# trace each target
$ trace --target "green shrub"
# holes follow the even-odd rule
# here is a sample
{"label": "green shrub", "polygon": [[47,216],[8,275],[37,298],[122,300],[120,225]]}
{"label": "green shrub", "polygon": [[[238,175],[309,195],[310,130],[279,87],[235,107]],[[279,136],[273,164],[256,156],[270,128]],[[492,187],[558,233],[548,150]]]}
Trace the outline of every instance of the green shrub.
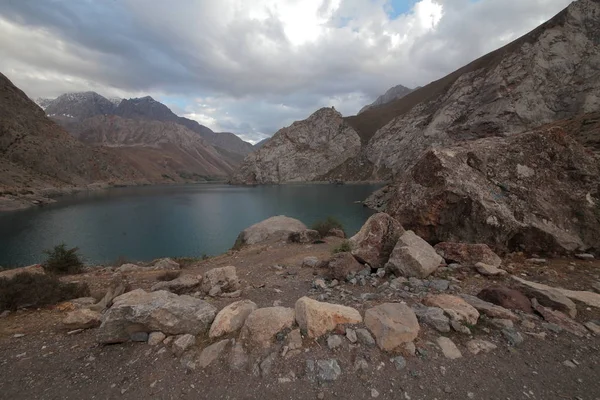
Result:
{"label": "green shrub", "polygon": [[349,240],[344,240],[344,241],[334,248],[332,251],[335,254],[343,252],[349,252],[353,249]]}
{"label": "green shrub", "polygon": [[43,274],[21,273],[9,278],[0,278],[0,311],[9,310],[13,311],[19,308],[28,307],[39,307],[81,297],[86,297],[90,295],[89,287],[85,284],[79,283],[64,283],[54,276]]}
{"label": "green shrub", "polygon": [[339,229],[344,231],[343,226],[340,221],[334,217],[330,216],[324,220],[320,220],[314,223],[311,229],[318,231],[321,237],[325,237],[331,229]]}
{"label": "green shrub", "polygon": [[83,263],[77,253],[79,248],[66,249],[66,244],[63,243],[56,246],[51,250],[44,251],[48,256],[47,260],[42,265],[42,266],[46,272],[59,275],[74,274],[82,273],[83,267]]}

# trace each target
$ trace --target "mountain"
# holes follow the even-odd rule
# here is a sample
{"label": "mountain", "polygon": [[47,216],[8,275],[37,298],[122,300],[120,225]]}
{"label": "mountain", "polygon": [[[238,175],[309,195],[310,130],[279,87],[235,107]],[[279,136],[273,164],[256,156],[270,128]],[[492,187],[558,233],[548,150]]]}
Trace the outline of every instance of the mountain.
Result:
{"label": "mountain", "polygon": [[[501,48],[478,59],[450,74],[389,103],[370,108],[356,116],[345,118],[345,122],[361,137],[361,150],[338,166],[333,163],[321,163],[319,172],[312,169],[308,172],[298,171],[293,180],[392,180],[409,169],[429,147],[448,146],[458,142],[493,136],[504,136],[518,134],[554,121],[567,119],[600,109],[600,74],[598,64],[600,57],[600,0],[578,0],[554,17],[531,32]],[[256,171],[256,175],[276,177],[279,163],[260,163],[265,147],[245,159],[241,171]],[[275,149],[276,143],[270,143],[269,152],[278,153],[281,158],[295,157],[297,148],[279,141],[280,149]],[[337,117],[331,115],[331,120],[321,120],[322,126],[338,127]],[[294,141],[291,129],[288,133],[290,143]]]}
{"label": "mountain", "polygon": [[261,148],[270,138],[271,137],[267,138],[266,138],[258,142],[253,146],[254,150],[257,150]]}
{"label": "mountain", "polygon": [[353,128],[345,122],[341,114],[332,108],[322,108],[303,121],[294,122],[291,126],[280,130],[257,151],[249,154],[245,159],[242,165],[231,178],[231,183],[256,184],[266,184],[299,181],[316,180],[323,171],[332,169],[358,154],[361,146],[360,138]]}
{"label": "mountain", "polygon": [[232,133],[228,132],[216,132],[214,136],[211,141],[214,146],[226,149],[231,152],[245,156],[254,150],[254,146],[250,143],[243,140],[236,135]]}
{"label": "mountain", "polygon": [[18,196],[28,196],[43,195],[75,187],[85,187],[96,184],[106,185],[110,184],[147,183],[142,174],[130,165],[122,161],[116,154],[104,149],[90,147],[74,138],[62,128],[47,117],[44,112],[5,76],[0,73],[0,193],[2,198]]}
{"label": "mountain", "polygon": [[44,110],[48,107],[48,105],[55,99],[43,98],[38,98],[34,100],[37,105]]}
{"label": "mountain", "polygon": [[373,103],[362,108],[359,112],[360,114],[369,109],[375,107],[383,105],[391,102],[397,99],[400,99],[416,89],[411,89],[406,87],[402,85],[398,85],[391,88],[384,94],[378,97]]}
{"label": "mountain", "polygon": [[115,109],[115,105],[107,99],[95,92],[66,93],[47,103],[44,109],[48,116],[55,116],[59,118],[69,118],[75,121],[79,121],[91,117],[98,115],[112,114]]}

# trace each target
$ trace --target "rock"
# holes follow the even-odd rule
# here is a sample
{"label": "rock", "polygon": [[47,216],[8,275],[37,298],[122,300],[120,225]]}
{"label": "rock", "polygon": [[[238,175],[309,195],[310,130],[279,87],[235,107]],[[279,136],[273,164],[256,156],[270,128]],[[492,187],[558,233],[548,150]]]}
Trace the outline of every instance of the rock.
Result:
{"label": "rock", "polygon": [[397,371],[398,370],[399,371],[405,369],[407,364],[405,358],[401,356],[398,356],[393,358],[392,357],[391,361],[394,365]]}
{"label": "rock", "polygon": [[431,289],[438,291],[447,291],[449,288],[450,282],[446,280],[435,279],[430,281],[428,287]]}
{"label": "rock", "polygon": [[352,343],[356,343],[358,340],[357,335],[355,330],[348,328],[346,330],[346,338]]}
{"label": "rock", "polygon": [[189,334],[184,334],[175,339],[172,346],[174,354],[177,356],[180,356],[191,347],[195,345],[197,339],[193,335]]}
{"label": "rock", "polygon": [[491,320],[490,318],[490,323],[499,329],[510,328],[514,328],[514,324],[513,321],[508,319],[492,318]]}
{"label": "rock", "polygon": [[370,217],[356,235],[349,239],[352,247],[352,254],[360,261],[368,264],[373,268],[378,268],[383,267],[388,260],[391,253],[395,246],[398,239],[404,232],[404,230],[400,223],[386,213],[379,213]]}
{"label": "rock", "polygon": [[236,331],[242,328],[247,317],[254,311],[258,309],[258,306],[253,302],[249,300],[242,300],[233,303],[227,306],[220,311],[215,318],[211,326],[209,333],[209,338],[216,338]]}
{"label": "rock", "polygon": [[185,295],[179,296],[169,292],[163,291],[152,292],[148,293],[141,289],[137,289],[115,298],[112,306],[104,315],[102,324],[98,331],[98,340],[102,343],[118,343],[128,341],[131,333],[160,331],[170,335],[187,334],[196,335],[207,331],[216,314],[216,308],[204,301]]}
{"label": "rock", "polygon": [[600,335],[600,325],[597,324],[591,321],[589,321],[585,323],[584,326],[589,329],[589,331],[593,333],[595,335]]}
{"label": "rock", "polygon": [[556,311],[545,307],[538,303],[537,299],[532,299],[532,306],[537,312],[541,314],[544,319],[548,322],[559,326],[569,332],[577,336],[585,336],[587,333],[586,329],[580,324],[575,321],[560,311]]}
{"label": "rock", "polygon": [[150,269],[149,268],[143,267],[135,264],[129,263],[125,263],[127,264],[122,264],[117,270],[120,272],[125,273],[141,271]]}
{"label": "rock", "polygon": [[518,316],[511,311],[503,307],[484,301],[477,297],[464,294],[458,295],[469,304],[479,311],[481,313],[486,315],[491,318],[498,318],[507,319],[515,321],[518,320]]}
{"label": "rock", "polygon": [[265,348],[269,347],[273,339],[277,333],[287,328],[291,328],[295,321],[295,314],[294,309],[282,307],[269,307],[258,309],[254,311],[247,317],[241,332],[241,339],[260,347]]}
{"label": "rock", "polygon": [[5,318],[9,316],[11,312],[9,311],[11,310],[5,310],[1,313],[0,314],[0,318]]}
{"label": "rock", "polygon": [[538,265],[546,264],[547,262],[547,260],[543,258],[531,258],[526,260],[529,262],[535,264],[540,264]]}
{"label": "rock", "polygon": [[419,326],[417,318],[415,314],[406,304],[398,303],[385,303],[367,310],[365,313],[365,324],[375,337],[377,343],[380,348],[385,351],[391,351],[396,349],[404,343],[411,342],[417,337],[419,330]]}
{"label": "rock", "polygon": [[342,238],[342,239],[346,238],[345,232],[343,230],[336,228],[332,228],[334,229],[330,229],[326,235],[328,237],[335,237]]}
{"label": "rock", "polygon": [[134,342],[147,342],[149,337],[149,335],[147,332],[139,331],[137,332],[135,332],[131,333],[130,338],[131,341]]}
{"label": "rock", "polygon": [[478,354],[481,352],[487,353],[496,349],[497,347],[496,345],[488,341],[483,340],[479,339],[475,339],[467,342],[466,345],[467,349],[473,354]]}
{"label": "rock", "polygon": [[351,277],[357,274],[365,267],[358,262],[352,254],[348,252],[342,252],[334,255],[332,257],[328,262],[328,274],[329,278],[338,280],[342,282]]}
{"label": "rock", "polygon": [[460,333],[471,336],[472,333],[470,329],[462,324],[463,323],[454,319],[451,319],[450,324],[453,330]]}
{"label": "rock", "polygon": [[574,291],[561,288],[554,288],[557,290],[568,298],[575,301],[586,305],[591,307],[600,308],[600,294],[595,293],[587,291]]}
{"label": "rock", "polygon": [[128,289],[128,283],[120,276],[118,276],[112,280],[108,290],[104,297],[96,304],[89,307],[91,309],[95,311],[102,312],[113,304],[113,300],[117,297],[125,293]]}
{"label": "rock", "polygon": [[199,287],[201,281],[195,277],[189,275],[185,275],[169,281],[159,282],[152,286],[151,291],[165,290],[173,293],[180,294],[188,293],[194,290],[198,285]]}
{"label": "rock", "polygon": [[367,329],[361,328],[355,330],[357,338],[360,344],[367,346],[374,346],[376,343],[370,332]]}
{"label": "rock", "polygon": [[218,359],[224,351],[231,340],[226,339],[215,343],[203,349],[200,355],[197,360],[196,364],[201,368],[205,368]]}
{"label": "rock", "polygon": [[563,365],[569,368],[577,368],[577,365],[573,362],[569,360],[567,360],[563,362]]}
{"label": "rock", "polygon": [[270,376],[275,358],[277,357],[277,353],[276,352],[272,352],[260,362],[259,367],[261,376],[264,377]]}
{"label": "rock", "polygon": [[507,273],[505,270],[498,268],[494,266],[490,265],[480,262],[479,262],[475,264],[475,268],[481,275],[486,276],[491,276],[506,275]]}
{"label": "rock", "polygon": [[322,290],[328,289],[328,287],[324,279],[320,278],[316,278],[313,282],[312,284],[313,288],[318,289],[324,289]]}
{"label": "rock", "polygon": [[441,242],[434,247],[438,254],[446,260],[446,262],[451,263],[455,262],[466,266],[475,267],[477,263],[482,263],[492,267],[498,267],[501,265],[502,261],[499,256],[490,249],[488,245],[484,244],[475,244],[451,242]]}
{"label": "rock", "polygon": [[502,307],[506,309],[515,310],[519,310],[529,314],[533,313],[530,300],[522,293],[520,291],[501,286],[496,286],[482,289],[477,295],[478,298],[488,302]]}
{"label": "rock", "polygon": [[320,262],[318,258],[317,257],[309,256],[310,257],[305,257],[303,260],[301,267],[306,268],[316,268],[319,264]]}
{"label": "rock", "polygon": [[290,234],[304,231],[308,228],[303,223],[298,220],[281,215],[272,217],[251,226],[242,231],[239,235],[234,246],[234,250],[246,245],[251,245],[259,243],[279,241],[287,241],[290,235]]}
{"label": "rock", "polygon": [[170,258],[164,258],[156,261],[150,266],[154,270],[179,270],[181,265]]}
{"label": "rock", "polygon": [[362,323],[362,318],[359,312],[352,308],[340,305],[320,302],[314,300],[307,297],[301,297],[295,304],[296,319],[301,330],[306,331],[308,337],[317,338],[334,329],[337,325]]}
{"label": "rock", "polygon": [[242,292],[241,290],[235,290],[237,291],[226,293],[220,293],[220,297],[225,298],[238,298],[241,296]]}
{"label": "rock", "polygon": [[582,260],[592,260],[595,258],[594,255],[587,253],[579,253],[581,254],[577,254],[574,256]]}
{"label": "rock", "polygon": [[80,297],[82,298],[78,298],[70,300],[68,301],[72,304],[77,308],[88,308],[96,303],[96,299],[92,297]]}
{"label": "rock", "polygon": [[592,288],[596,293],[600,293],[600,281],[596,281],[598,282],[593,282],[592,284]]}
{"label": "rock", "polygon": [[101,325],[102,315],[98,312],[85,308],[80,309],[69,312],[63,320],[63,324],[66,328],[70,330],[79,329],[84,329],[95,328]]}
{"label": "rock", "polygon": [[221,287],[219,286],[212,286],[208,292],[208,295],[211,297],[216,297],[220,295],[221,293]]}
{"label": "rock", "polygon": [[304,230],[290,233],[288,237],[288,241],[292,243],[309,244],[314,242],[320,239],[320,235],[318,231],[309,229]]}
{"label": "rock", "polygon": [[316,364],[317,379],[322,382],[328,382],[335,381],[341,374],[341,369],[336,359],[329,359],[327,360],[317,360],[315,364]]}
{"label": "rock", "polygon": [[389,260],[385,266],[386,270],[398,276],[425,278],[435,271],[444,260],[439,256],[431,245],[411,231],[406,231],[399,238],[390,256]]}
{"label": "rock", "polygon": [[375,398],[379,397],[379,393],[376,389],[372,388],[371,391],[371,397],[374,398]]}
{"label": "rock", "polygon": [[521,344],[524,340],[523,336],[517,331],[513,328],[506,328],[502,329],[502,335],[506,338],[511,346],[517,346]]}
{"label": "rock", "polygon": [[527,281],[516,276],[512,276],[512,279],[517,282],[519,286],[529,297],[534,298],[542,305],[565,313],[572,318],[576,317],[577,311],[575,303],[558,290],[552,287],[534,282]]}
{"label": "rock", "polygon": [[443,309],[436,307],[428,307],[418,303],[417,303],[412,306],[412,309],[415,313],[418,319],[421,324],[426,324],[432,327],[438,331],[445,333],[450,332],[450,322],[449,318],[445,315]]}
{"label": "rock", "polygon": [[301,334],[300,329],[293,329],[287,336],[287,345],[289,349],[290,350],[294,350],[301,349],[302,347],[302,338]]}
{"label": "rock", "polygon": [[330,350],[332,350],[342,345],[342,340],[340,336],[338,335],[330,335],[327,339],[327,344]]}
{"label": "rock", "polygon": [[248,363],[249,358],[242,344],[238,342],[233,345],[230,355],[229,360],[229,365],[231,369],[236,370],[241,370],[245,369]]}
{"label": "rock", "polygon": [[158,331],[157,332],[153,332],[149,334],[148,341],[148,345],[152,346],[156,346],[161,344],[166,337],[167,336],[163,333]]}
{"label": "rock", "polygon": [[437,343],[442,350],[443,353],[446,358],[453,359],[461,358],[462,356],[460,351],[452,341],[452,340],[446,337],[441,336],[437,338]]}
{"label": "rock", "polygon": [[408,280],[407,279],[403,277],[398,277],[400,278],[393,279],[390,283],[390,287],[395,290],[399,290],[403,288],[408,282]]}
{"label": "rock", "polygon": [[225,266],[227,267],[215,268],[208,271],[204,274],[201,289],[208,294],[213,288],[219,288],[221,292],[233,292],[239,290],[241,285],[234,266]]}
{"label": "rock", "polygon": [[423,304],[432,307],[439,307],[451,318],[449,319],[459,322],[465,322],[472,325],[476,324],[479,317],[479,313],[476,309],[461,298],[456,296],[444,294],[440,294],[436,295],[429,295],[423,300]]}

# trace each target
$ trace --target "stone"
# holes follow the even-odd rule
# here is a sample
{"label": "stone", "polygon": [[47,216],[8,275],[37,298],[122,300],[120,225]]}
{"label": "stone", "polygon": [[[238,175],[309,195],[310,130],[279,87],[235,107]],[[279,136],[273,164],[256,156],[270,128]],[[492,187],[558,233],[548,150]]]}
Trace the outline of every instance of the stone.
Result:
{"label": "stone", "polygon": [[260,243],[280,241],[288,241],[290,234],[303,231],[308,228],[299,220],[280,215],[272,217],[251,226],[242,231],[239,235],[234,246],[234,250],[242,247],[246,245],[252,245]]}
{"label": "stone", "polygon": [[592,283],[592,288],[596,293],[600,293],[600,281],[597,281]]}
{"label": "stone", "polygon": [[385,303],[369,309],[365,313],[365,325],[373,334],[380,349],[387,351],[393,351],[405,343],[413,341],[417,336],[420,328],[415,314],[410,307],[405,304],[399,303]]}
{"label": "stone", "polygon": [[493,351],[498,347],[496,345],[488,341],[483,340],[479,339],[474,339],[467,342],[466,345],[467,349],[473,354],[479,354],[480,352],[487,353]]}
{"label": "stone", "polygon": [[82,298],[78,298],[70,300],[68,301],[72,304],[77,308],[88,308],[96,303],[96,299],[92,297],[80,297]]}
{"label": "stone", "polygon": [[233,292],[239,290],[241,285],[234,266],[227,266],[225,267],[215,268],[208,271],[204,274],[203,280],[201,286],[202,291],[208,293],[213,288],[218,287],[221,292]]}
{"label": "stone", "polygon": [[150,269],[149,268],[143,267],[135,264],[129,263],[125,263],[127,264],[122,264],[117,270],[120,272],[125,273],[141,271]]}
{"label": "stone", "polygon": [[584,325],[587,329],[595,335],[600,335],[600,325],[597,324],[591,321],[589,321],[584,324]]}
{"label": "stone", "polygon": [[394,279],[390,282],[390,288],[394,289],[395,290],[399,290],[403,288],[408,282],[409,281],[405,278],[403,277],[399,277]]}
{"label": "stone", "polygon": [[576,305],[565,295],[555,288],[534,282],[527,281],[521,278],[514,276],[511,277],[529,297],[534,298],[543,306],[548,307],[563,312],[573,318],[576,316],[577,312]]}
{"label": "stone", "polygon": [[477,297],[469,295],[464,294],[460,294],[459,297],[460,297],[482,314],[486,315],[491,318],[496,318],[507,319],[515,321],[518,320],[518,316],[511,311],[505,308],[485,301]]}
{"label": "stone", "polygon": [[270,376],[273,366],[273,364],[277,356],[277,352],[272,352],[260,362],[259,367],[261,376],[264,377]]}
{"label": "stone", "polygon": [[324,290],[328,288],[328,287],[324,279],[322,278],[316,278],[313,282],[312,284],[313,288],[318,289],[322,289]]}
{"label": "stone", "polygon": [[359,343],[366,346],[374,346],[376,343],[370,332],[367,329],[361,328],[355,330],[357,338]]}
{"label": "stone", "polygon": [[581,254],[577,254],[574,256],[582,260],[592,260],[595,258],[594,255],[587,253],[579,253]]}
{"label": "stone", "polygon": [[336,349],[336,348],[341,346],[342,345],[342,341],[341,336],[337,335],[330,335],[327,339],[327,344],[330,350]]}
{"label": "stone", "polygon": [[511,346],[517,346],[521,344],[524,340],[523,336],[517,331],[513,328],[505,328],[501,330],[502,334],[507,340]]}
{"label": "stone", "polygon": [[495,266],[490,265],[480,262],[479,262],[475,264],[475,268],[481,275],[486,276],[491,276],[506,275],[507,273],[508,272]]}
{"label": "stone", "polygon": [[371,391],[371,397],[374,398],[380,397],[379,396],[379,392],[374,388],[372,388]]}
{"label": "stone", "polygon": [[241,296],[242,292],[241,290],[237,290],[232,292],[226,293],[220,293],[220,297],[225,298],[238,298]]}
{"label": "stone", "polygon": [[304,268],[316,268],[319,264],[320,262],[318,258],[313,256],[308,256],[310,257],[306,257],[303,259],[301,267]]}
{"label": "stone", "polygon": [[331,228],[326,235],[328,237],[336,237],[344,239],[346,236],[345,232],[341,229],[337,228]]}
{"label": "stone", "polygon": [[172,348],[175,355],[180,357],[183,353],[196,344],[196,337],[190,334],[185,334],[176,338],[173,342]]}
{"label": "stone", "polygon": [[328,277],[331,279],[336,279],[342,282],[351,277],[357,274],[365,267],[358,262],[352,254],[348,252],[341,252],[333,255],[327,264],[328,270]]}
{"label": "stone", "polygon": [[454,319],[450,319],[450,324],[453,330],[460,333],[471,336],[472,333],[470,329],[466,326],[462,324],[463,323]]}
{"label": "stone", "polygon": [[96,304],[89,307],[90,309],[95,311],[102,312],[113,304],[114,299],[123,294],[128,290],[128,283],[120,276],[116,276],[118,277],[113,278],[111,282],[108,290],[104,297]]}
{"label": "stone", "polygon": [[206,332],[216,315],[216,308],[205,301],[185,295],[180,296],[166,291],[146,292],[142,289],[137,289],[115,298],[112,307],[104,314],[103,321],[98,331],[98,339],[100,343],[118,343],[127,341],[132,333],[160,331],[168,335],[189,334],[196,335]]}
{"label": "stone", "polygon": [[520,291],[502,286],[492,286],[494,287],[485,288],[477,294],[477,298],[482,300],[510,310],[519,310],[529,314],[533,313],[530,300],[522,293]]}
{"label": "stone", "polygon": [[174,293],[179,294],[183,294],[191,292],[199,286],[201,281],[197,278],[193,276],[189,275],[185,275],[174,279],[170,281],[159,282],[151,287],[151,291],[165,290]]}
{"label": "stone", "polygon": [[370,217],[356,235],[349,239],[352,247],[352,254],[363,263],[369,264],[373,268],[382,268],[388,260],[391,253],[399,237],[404,233],[404,229],[398,221],[384,213],[377,213]]}
{"label": "stone", "polygon": [[444,260],[439,256],[431,245],[411,231],[405,231],[398,240],[390,256],[389,260],[385,265],[386,270],[398,276],[425,278],[435,271]]}
{"label": "stone", "polygon": [[130,334],[130,340],[133,342],[147,342],[149,335],[147,332],[139,331],[138,332],[134,332]]}
{"label": "stone", "polygon": [[244,370],[248,364],[249,358],[242,344],[238,342],[233,345],[230,355],[229,360],[229,365],[231,369],[236,370]]}
{"label": "stone", "polygon": [[226,339],[215,343],[203,349],[198,358],[196,364],[201,368],[206,368],[215,361],[220,358],[221,354],[223,353],[230,342],[230,340]]}
{"label": "stone", "polygon": [[449,289],[450,283],[448,280],[435,279],[429,281],[428,287],[431,289],[442,292],[442,291],[446,291]]}
{"label": "stone", "polygon": [[209,331],[209,338],[216,338],[236,331],[242,328],[247,317],[254,311],[258,309],[258,306],[253,302],[249,300],[241,300],[230,304],[222,309],[216,316]]}
{"label": "stone", "polygon": [[158,332],[153,332],[149,334],[148,340],[147,344],[151,346],[155,346],[159,345],[165,340],[166,336],[164,333],[157,331]]}
{"label": "stone", "polygon": [[11,310],[5,310],[1,313],[0,314],[0,318],[5,318],[9,316],[11,312],[9,311]]}
{"label": "stone", "polygon": [[99,327],[101,324],[102,315],[98,312],[86,308],[82,308],[72,311],[70,311],[63,320],[63,324],[67,330],[81,329],[86,329]]}
{"label": "stone", "polygon": [[570,360],[567,360],[562,363],[565,367],[572,368],[572,369],[577,368],[577,365],[575,363]]}
{"label": "stone", "polygon": [[437,338],[436,342],[441,349],[445,357],[449,359],[455,359],[463,357],[460,351],[451,339],[442,336]]}
{"label": "stone", "polygon": [[491,250],[489,246],[485,244],[475,244],[452,242],[441,242],[434,247],[438,254],[442,257],[449,263],[458,263],[465,266],[471,267],[475,267],[477,263],[482,263],[494,267],[499,267],[502,262],[501,258]]}
{"label": "stone", "polygon": [[394,365],[397,371],[398,370],[399,371],[405,369],[407,364],[405,358],[401,356],[398,356],[393,358],[392,357],[391,361]]}
{"label": "stone", "polygon": [[317,338],[334,329],[339,325],[361,323],[363,319],[360,314],[356,309],[350,307],[334,304],[321,302],[305,297],[298,299],[295,305],[295,312],[296,320],[301,330],[305,331],[309,337]]}
{"label": "stone", "polygon": [[298,232],[291,232],[288,237],[288,241],[292,243],[307,244],[313,243],[321,238],[319,232],[315,230],[310,229],[306,229]]}
{"label": "stone", "polygon": [[553,310],[545,307],[538,303],[537,299],[532,299],[532,307],[548,322],[552,324],[556,324],[567,331],[577,336],[585,336],[587,333],[585,327],[570,318],[562,312]]}
{"label": "stone", "polygon": [[490,323],[494,326],[499,329],[510,328],[514,328],[514,324],[513,321],[508,319],[492,318],[491,320],[490,318]]}
{"label": "stone", "polygon": [[150,268],[154,270],[179,270],[181,265],[170,258],[164,258],[162,259],[156,260],[151,266]]}
{"label": "stone", "polygon": [[287,345],[289,349],[290,350],[294,350],[301,349],[303,344],[300,329],[293,329],[295,330],[290,331],[286,338],[287,340]]}
{"label": "stone", "polygon": [[423,300],[423,304],[428,306],[441,308],[450,318],[452,320],[459,322],[465,322],[472,325],[476,324],[479,317],[479,313],[476,309],[461,298],[456,296],[445,294],[440,294],[436,295],[429,295]]}
{"label": "stone", "polygon": [[316,364],[316,369],[317,379],[321,382],[328,382],[335,381],[341,374],[341,369],[336,359],[329,359],[327,360],[317,360],[315,364]]}
{"label": "stone", "polygon": [[294,324],[295,320],[295,314],[294,309],[282,307],[269,307],[265,308],[260,308],[254,311],[247,317],[241,332],[241,339],[259,347],[266,348],[270,346],[275,335],[279,332],[287,328],[291,328]]}
{"label": "stone", "polygon": [[420,323],[428,325],[432,327],[438,331],[445,333],[450,332],[450,322],[449,318],[445,315],[443,309],[436,307],[428,307],[418,303],[417,303],[412,306],[412,309],[415,313]]}
{"label": "stone", "polygon": [[346,338],[352,343],[356,343],[358,340],[358,338],[355,330],[353,329],[347,328],[346,331]]}
{"label": "stone", "polygon": [[557,290],[568,298],[575,301],[591,307],[600,308],[600,294],[587,291],[577,291],[569,290],[561,288],[554,288]]}

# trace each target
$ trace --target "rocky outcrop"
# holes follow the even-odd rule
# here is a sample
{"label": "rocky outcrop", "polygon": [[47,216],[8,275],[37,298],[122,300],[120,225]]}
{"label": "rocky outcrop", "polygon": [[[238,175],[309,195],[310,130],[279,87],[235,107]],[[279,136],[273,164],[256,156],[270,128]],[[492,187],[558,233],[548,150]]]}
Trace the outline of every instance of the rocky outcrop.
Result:
{"label": "rocky outcrop", "polygon": [[400,236],[405,232],[401,224],[395,219],[384,213],[379,213],[370,217],[362,227],[358,233],[349,239],[352,249],[352,254],[359,260],[370,265],[373,269],[383,267],[388,260]]}
{"label": "rocky outcrop", "polygon": [[301,221],[281,215],[269,218],[245,229],[239,234],[233,249],[239,248],[245,245],[251,245],[259,243],[277,241],[288,241],[290,234],[304,232],[307,228]]}
{"label": "rocky outcrop", "polygon": [[345,122],[340,113],[331,108],[324,108],[317,111],[304,121],[299,121],[286,128],[280,130],[257,151],[248,155],[237,172],[231,177],[231,182],[235,184],[262,184],[307,181],[312,181],[358,154],[361,146],[360,138],[356,131]]}
{"label": "rocky outcrop", "polygon": [[382,95],[377,98],[374,102],[369,105],[363,107],[359,112],[360,114],[368,110],[368,109],[386,104],[398,99],[400,99],[415,90],[406,87],[402,85],[398,85],[389,89]]}

